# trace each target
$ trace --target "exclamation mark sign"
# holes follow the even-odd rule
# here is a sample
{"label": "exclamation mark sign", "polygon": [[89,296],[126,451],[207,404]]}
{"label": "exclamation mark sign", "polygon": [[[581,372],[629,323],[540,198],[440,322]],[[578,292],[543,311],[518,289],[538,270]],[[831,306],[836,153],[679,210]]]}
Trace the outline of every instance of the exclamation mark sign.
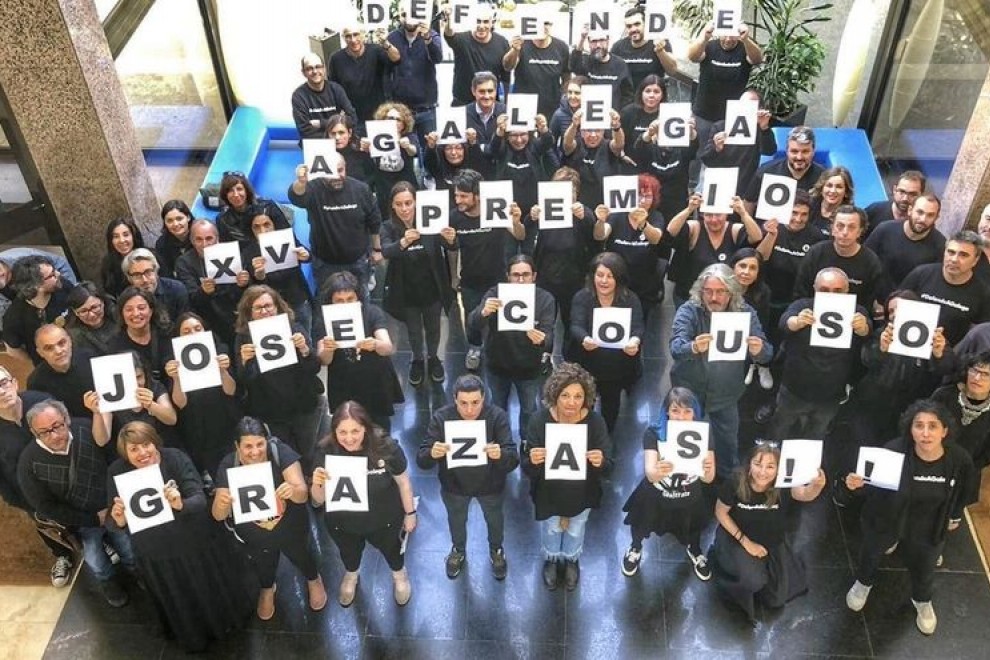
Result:
{"label": "exclamation mark sign", "polygon": [[874,467],[874,462],[870,461],[865,461],[864,466],[864,481],[870,481],[871,477]]}
{"label": "exclamation mark sign", "polygon": [[796,463],[796,459],[792,458],[785,459],[785,481],[789,483],[793,482],[793,475]]}

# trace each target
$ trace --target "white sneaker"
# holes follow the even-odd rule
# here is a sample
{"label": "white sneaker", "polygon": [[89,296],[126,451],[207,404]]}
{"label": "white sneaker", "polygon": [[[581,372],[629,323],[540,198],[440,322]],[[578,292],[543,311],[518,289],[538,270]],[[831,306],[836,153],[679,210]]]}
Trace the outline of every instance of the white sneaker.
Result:
{"label": "white sneaker", "polygon": [[937,559],[936,562],[936,567],[940,569],[943,565],[944,561],[944,556],[940,554]]}
{"label": "white sneaker", "polygon": [[866,603],[872,586],[863,585],[857,579],[846,594],[846,603],[848,608],[853,611],[858,612],[862,610]]}
{"label": "white sneaker", "polygon": [[758,366],[758,371],[759,383],[762,389],[767,390],[771,390],[775,384],[770,369],[765,366]]}
{"label": "white sneaker", "polygon": [[911,600],[917,611],[916,624],[920,632],[926,635],[932,635],[936,629],[937,623],[937,618],[932,605],[932,601],[920,602]]}
{"label": "white sneaker", "polygon": [[754,364],[751,364],[744,378],[744,385],[749,386],[753,381],[754,375],[758,365]]}
{"label": "white sneaker", "polygon": [[70,558],[63,556],[59,556],[52,567],[50,572],[51,582],[54,587],[59,588],[65,587],[71,579],[73,564]]}

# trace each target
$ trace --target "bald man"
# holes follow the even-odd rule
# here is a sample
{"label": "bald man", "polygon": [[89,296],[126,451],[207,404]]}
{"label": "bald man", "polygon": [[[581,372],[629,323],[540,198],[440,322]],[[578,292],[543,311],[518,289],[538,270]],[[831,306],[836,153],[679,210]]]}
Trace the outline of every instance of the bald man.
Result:
{"label": "bald man", "polygon": [[64,329],[54,324],[45,324],[35,334],[34,341],[36,350],[42,361],[28,377],[28,387],[32,390],[47,392],[64,403],[73,417],[91,418],[92,412],[84,406],[83,397],[86,392],[94,389],[90,360],[95,355],[84,349],[74,350],[71,337]]}

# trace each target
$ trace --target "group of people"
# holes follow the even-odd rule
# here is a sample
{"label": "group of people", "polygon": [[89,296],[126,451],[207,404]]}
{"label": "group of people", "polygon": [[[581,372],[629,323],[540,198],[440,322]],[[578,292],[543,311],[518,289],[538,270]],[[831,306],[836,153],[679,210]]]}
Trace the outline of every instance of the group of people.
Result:
{"label": "group of people", "polygon": [[[830,488],[837,505],[862,508],[863,543],[847,606],[863,609],[883,554],[897,551],[909,567],[919,630],[935,632],[932,580],[948,533],[957,527],[990,455],[990,211],[970,230],[945,238],[935,227],[942,204],[918,171],[903,172],[888,201],[858,208],[849,169],[816,165],[814,130],[802,125],[791,130],[782,157],[760,166],[760,156],[777,152],[767,113],[760,111],[755,145],[726,144],[722,112],[728,99],[759,98],[746,81],[763,57],[744,26],[736,37],[699,36],[688,54],[702,65],[688,147],[659,147],[655,141],[667,73],[676,68],[666,46],[643,39],[643,11],[625,13],[627,36],[611,47],[603,35],[586,31],[573,50],[555,38],[505,41],[483,12],[472,30],[455,34],[442,13],[436,26],[405,20],[380,43],[367,43],[362,28],[344,30],[344,48],[326,63],[310,53],[291,103],[301,139],[332,138],[341,157],[331,177],[310,179],[305,164],[297,168],[286,198],[309,212],[310,236],[293,244],[298,263],[311,263],[314,288],[298,266],[267,272],[262,235],[293,226],[280,204],[259,196],[244,173],[226,172],[218,192],[224,208],[215,220],[196,219],[180,199],[163,205],[161,235],[150,248],[132,218],[113,219],[106,228],[106,254],[99,281],[74,282],[69,267],[42,253],[0,254],[0,294],[13,299],[2,323],[7,350],[36,364],[24,390],[0,368],[0,497],[30,513],[55,557],[51,582],[64,586],[80,553],[112,607],[126,605],[128,581],[148,589],[167,631],[189,649],[203,649],[254,610],[262,621],[275,617],[276,568],[282,554],[306,577],[308,606],[320,611],[328,600],[307,513],[328,501],[327,456],[367,459],[367,511],[330,511],[322,519],[346,569],[336,599],[345,608],[357,598],[362,552],[368,542],[381,552],[392,571],[395,602],[405,606],[413,594],[403,555],[418,518],[405,447],[390,435],[394,405],[405,400],[386,312],[404,327],[413,356],[406,379],[413,388],[449,380],[439,350],[444,317],[465,336],[467,373],[452,382],[452,402],[434,411],[424,437],[414,439],[416,465],[438,473],[452,544],[444,569],[452,580],[464,569],[469,502],[477,498],[485,518],[493,576],[502,581],[509,571],[502,524],[506,481],[518,465],[527,477],[540,530],[546,588],[577,588],[586,525],[614,462],[638,443],[615,434],[624,394],[641,382],[643,345],[654,340],[667,279],[673,283],[670,389],[642,438],[643,476],[623,506],[632,539],[619,568],[630,578],[639,571],[647,537],[672,533],[684,546],[698,579],[709,580],[752,620],[757,600],[776,608],[806,590],[803,560],[788,542],[786,512]],[[114,476],[158,464],[175,522],[131,534]],[[233,525],[229,469],[264,462],[271,466],[279,510],[270,520]],[[939,305],[939,319],[928,360],[890,352],[897,305],[918,300]],[[103,412],[89,361],[119,352],[133,355],[138,405],[129,411]],[[441,60],[440,31],[455,53],[454,102],[468,107],[465,141],[442,145],[436,133],[436,63]],[[171,339],[212,331],[221,386],[184,392]],[[854,294],[851,348],[818,347],[811,339],[816,293]],[[776,487],[781,442],[791,438],[825,439],[824,462],[814,479],[789,489]],[[670,421],[707,421],[711,441],[699,476],[676,473],[667,442]],[[296,359],[291,366],[263,371],[249,323],[281,315],[289,319]],[[740,170],[731,213],[701,212],[702,198],[691,186],[694,163]],[[884,447],[905,455],[899,489],[881,490],[856,473],[855,454],[861,446]],[[713,317],[723,312],[747,312],[744,360],[713,361]],[[768,174],[792,177],[798,187],[790,217],[753,219],[762,180]],[[572,227],[540,229],[539,181],[569,182],[573,190]],[[500,330],[500,283],[533,285],[530,330]],[[448,422],[484,421],[484,445],[476,466],[452,466]],[[481,183],[502,180],[514,184],[508,229],[482,227]],[[429,186],[451,192],[450,225],[436,234],[421,233],[415,197]],[[500,95],[514,79],[514,90],[540,95],[534,131],[508,131]],[[588,83],[613,85],[610,131],[582,128],[581,87]],[[322,305],[358,303],[364,326],[349,349],[323,323]],[[740,457],[740,399],[755,379],[764,438]],[[397,157],[371,157],[362,126],[370,119],[395,119],[401,136]],[[638,208],[611,213],[601,197],[605,175],[636,174]],[[236,241],[243,268],[222,284],[205,267],[207,247]],[[618,345],[595,333],[602,310],[621,310],[628,318]],[[585,454],[560,457],[559,431],[580,429]],[[553,479],[548,462],[568,459],[581,466],[581,479]],[[253,599],[232,556],[250,565],[261,589]],[[378,268],[384,268],[381,308],[368,295]],[[508,414],[513,389],[518,402],[517,443]],[[713,517],[717,525],[713,546],[705,551],[701,538]]]}

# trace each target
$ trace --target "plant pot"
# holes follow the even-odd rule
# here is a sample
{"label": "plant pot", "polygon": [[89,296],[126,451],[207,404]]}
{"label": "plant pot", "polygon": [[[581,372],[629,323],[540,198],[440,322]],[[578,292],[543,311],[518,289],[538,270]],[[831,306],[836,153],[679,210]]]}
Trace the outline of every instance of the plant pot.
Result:
{"label": "plant pot", "polygon": [[787,126],[791,127],[804,125],[807,115],[808,105],[802,104],[788,115],[784,116],[777,116],[775,115],[771,117],[771,126]]}

